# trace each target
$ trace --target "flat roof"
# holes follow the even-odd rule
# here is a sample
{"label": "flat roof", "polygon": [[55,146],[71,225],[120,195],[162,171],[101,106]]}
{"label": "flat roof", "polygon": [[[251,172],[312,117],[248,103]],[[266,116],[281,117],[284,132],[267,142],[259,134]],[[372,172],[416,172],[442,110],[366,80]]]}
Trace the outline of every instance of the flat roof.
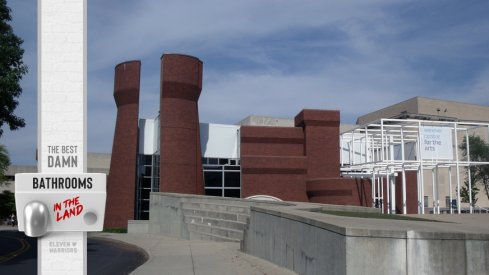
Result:
{"label": "flat roof", "polygon": [[489,106],[460,102],[449,100],[437,99],[417,96],[386,107],[366,114],[358,117],[357,122],[358,125],[368,124],[369,123],[384,118],[410,118],[430,120],[467,121],[489,122]]}

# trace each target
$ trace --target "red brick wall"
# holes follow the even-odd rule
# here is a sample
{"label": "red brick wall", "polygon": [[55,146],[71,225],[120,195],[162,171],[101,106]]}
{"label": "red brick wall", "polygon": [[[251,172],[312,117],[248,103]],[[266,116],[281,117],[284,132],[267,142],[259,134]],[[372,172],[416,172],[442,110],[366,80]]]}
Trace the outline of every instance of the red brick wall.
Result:
{"label": "red brick wall", "polygon": [[259,127],[243,126],[240,131],[241,139],[241,155],[245,156],[250,155],[279,156],[304,156],[304,134],[302,128]]}
{"label": "red brick wall", "polygon": [[[418,212],[417,176],[417,171],[406,171],[406,198],[407,214],[417,214]],[[396,184],[396,211],[398,214],[402,214],[403,207],[402,204],[402,173],[398,173],[395,184]]]}
{"label": "red brick wall", "polygon": [[365,179],[345,178],[330,178],[326,179],[307,180],[307,192],[310,202],[330,204],[349,205],[371,207],[372,205],[371,190],[371,185],[370,181]]}
{"label": "red brick wall", "polygon": [[306,110],[300,112],[295,118],[295,126],[304,128],[305,146],[305,153],[308,158],[308,179],[340,177],[339,140],[339,132],[340,116],[339,111],[327,110]]}
{"label": "red brick wall", "polygon": [[298,201],[308,201],[321,203],[366,206],[372,206],[371,187],[369,180],[360,180],[340,178],[339,153],[339,111],[319,110],[304,110],[295,117],[296,127],[290,128],[241,126],[241,158],[242,180],[242,197],[260,194],[275,196],[283,200]]}
{"label": "red brick wall", "polygon": [[161,61],[161,66],[160,129],[160,191],[193,194],[204,194],[201,158],[198,107],[198,100],[202,86],[202,61],[192,56],[173,54],[163,54]]}
{"label": "red brick wall", "polygon": [[372,201],[371,194],[371,186],[369,180],[352,179],[340,178],[340,168],[339,135],[340,115],[339,111],[333,110],[302,110],[295,118],[295,125],[304,129],[304,139],[305,151],[308,161],[306,183],[307,196],[310,202],[333,204],[363,206],[371,206]]}
{"label": "red brick wall", "polygon": [[240,131],[241,139],[241,153],[242,185],[241,196],[246,197],[259,194],[277,197],[283,200],[296,201],[307,201],[305,190],[305,176],[307,172],[307,159],[304,155],[303,132],[301,128],[263,127],[243,126]]}
{"label": "red brick wall", "polygon": [[109,228],[127,228],[127,220],[134,219],[135,188],[136,184],[137,153],[139,98],[140,74],[140,61],[130,61],[116,65],[115,70],[114,96],[117,106],[117,115],[109,174],[108,178],[106,211],[104,227]]}

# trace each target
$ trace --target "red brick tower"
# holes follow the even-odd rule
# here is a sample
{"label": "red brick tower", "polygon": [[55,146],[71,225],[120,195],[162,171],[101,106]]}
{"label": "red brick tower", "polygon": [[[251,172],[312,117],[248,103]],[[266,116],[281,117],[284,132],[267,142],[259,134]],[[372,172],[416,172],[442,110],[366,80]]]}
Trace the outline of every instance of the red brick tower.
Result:
{"label": "red brick tower", "polygon": [[200,141],[200,133],[198,111],[198,101],[202,86],[202,61],[195,57],[177,54],[164,54],[161,59],[160,127],[160,191],[193,194],[204,194]]}
{"label": "red brick tower", "polygon": [[140,61],[130,61],[119,64],[115,68],[114,98],[117,106],[117,115],[109,174],[108,178],[107,195],[108,193],[104,227],[108,228],[127,228],[127,220],[134,219],[135,186],[136,182],[138,131],[139,95],[140,79],[140,69],[141,65]]}
{"label": "red brick tower", "polygon": [[296,127],[303,127],[304,131],[305,145],[305,153],[308,159],[308,165],[306,185],[307,193],[310,202],[346,205],[371,206],[370,186],[370,182],[367,180],[344,178],[340,178],[340,160],[339,135],[340,115],[339,111],[329,110],[304,110],[295,117]]}

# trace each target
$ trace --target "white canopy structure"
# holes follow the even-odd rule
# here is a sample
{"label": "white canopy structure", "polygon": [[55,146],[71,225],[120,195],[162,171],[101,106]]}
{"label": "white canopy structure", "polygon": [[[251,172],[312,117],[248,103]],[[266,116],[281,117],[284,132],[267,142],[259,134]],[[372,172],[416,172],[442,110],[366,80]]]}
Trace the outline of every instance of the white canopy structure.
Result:
{"label": "white canopy structure", "polygon": [[[460,146],[465,143],[468,153],[470,146],[469,136],[473,135],[478,136],[485,140],[489,140],[489,124],[485,123],[449,121],[440,121],[405,119],[381,119],[340,134],[340,155],[341,171],[343,176],[370,178],[372,182],[372,198],[373,204],[383,203],[384,191],[387,195],[387,213],[395,213],[395,177],[400,175],[402,179],[402,213],[407,214],[406,201],[406,171],[417,171],[418,213],[425,214],[424,190],[425,182],[429,181],[426,177],[425,172],[431,171],[432,194],[433,202],[432,213],[440,213],[440,192],[439,188],[441,173],[444,172],[448,174],[448,186],[450,202],[452,202],[452,184],[456,184],[457,212],[461,213],[460,197],[461,183],[461,172],[468,171],[470,212],[473,213],[472,192],[472,184],[470,180],[470,166],[485,165],[489,163],[471,160],[469,154],[463,154]],[[387,190],[384,190],[383,179],[387,180]],[[452,183],[452,174],[454,174],[456,182]],[[449,212],[453,214],[453,207],[449,207]]]}

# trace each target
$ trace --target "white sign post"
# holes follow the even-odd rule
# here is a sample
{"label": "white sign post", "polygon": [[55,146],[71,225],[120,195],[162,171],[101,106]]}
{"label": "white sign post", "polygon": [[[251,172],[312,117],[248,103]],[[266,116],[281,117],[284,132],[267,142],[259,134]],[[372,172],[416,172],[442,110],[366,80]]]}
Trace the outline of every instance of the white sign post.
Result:
{"label": "white sign post", "polygon": [[86,21],[87,4],[86,0],[38,0],[38,174],[16,174],[16,204],[19,222],[19,230],[38,237],[38,274],[87,274],[87,240],[86,231],[102,231],[105,207],[105,174],[87,174],[86,167]]}
{"label": "white sign post", "polygon": [[[38,153],[38,172],[43,173],[63,172],[86,173],[86,81],[86,0],[38,0]],[[64,273],[77,274],[86,274],[86,232],[60,232],[39,238],[38,243],[38,274]],[[77,248],[76,253],[55,254],[51,252],[50,247],[58,243],[66,244],[70,243]]]}

